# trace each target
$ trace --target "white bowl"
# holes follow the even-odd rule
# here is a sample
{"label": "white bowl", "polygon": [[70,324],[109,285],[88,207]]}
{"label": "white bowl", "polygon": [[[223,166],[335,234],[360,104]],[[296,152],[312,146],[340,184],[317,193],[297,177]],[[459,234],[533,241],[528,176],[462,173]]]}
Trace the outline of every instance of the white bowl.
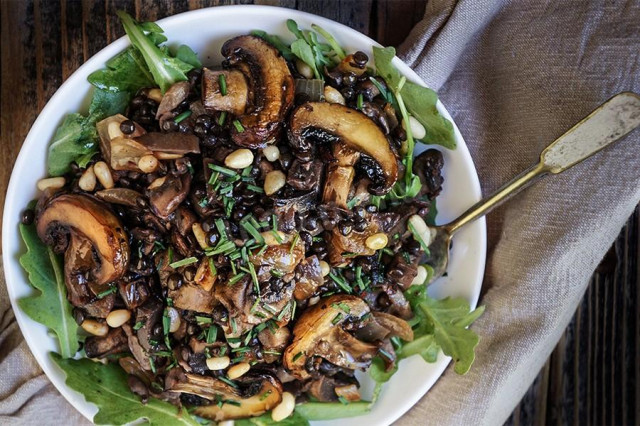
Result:
{"label": "white bowl", "polygon": [[[5,275],[9,294],[16,318],[31,351],[48,377],[66,399],[89,420],[98,411],[94,405],[86,402],[82,395],[65,386],[64,373],[49,359],[48,352],[57,351],[56,340],[49,336],[45,327],[33,321],[20,310],[15,301],[34,292],[18,262],[18,257],[25,250],[18,232],[20,213],[31,200],[37,197],[36,182],[46,174],[47,146],[66,113],[87,110],[90,88],[86,77],[130,44],[126,37],[115,41],[94,56],[69,77],[49,101],[30,130],[14,166],[7,193],[3,221],[3,256]],[[309,28],[312,23],[318,24],[334,35],[346,51],[362,50],[371,57],[371,47],[378,44],[369,38],[346,26],[321,17],[289,9],[263,6],[228,6],[190,11],[158,21],[172,44],[187,44],[195,50],[204,64],[219,64],[221,60],[220,47],[225,40],[257,28],[292,40],[284,22],[291,17],[303,28]],[[383,425],[390,424],[411,408],[430,388],[442,374],[451,359],[441,353],[436,363],[428,364],[417,356],[401,361],[399,370],[385,386],[377,403],[367,415],[350,419],[349,425]],[[475,308],[479,296],[486,257],[486,224],[482,218],[456,234],[450,261],[449,274],[432,285],[429,290],[430,295],[439,298],[449,296],[465,297]],[[457,146],[455,151],[443,150],[445,165],[444,172],[445,182],[443,191],[438,200],[438,223],[444,223],[454,218],[480,199],[480,187],[475,168],[463,139],[454,123]],[[396,58],[394,64],[410,81],[424,84],[410,68]],[[373,384],[361,374],[364,396],[370,395]],[[438,108],[441,114],[450,120],[450,115],[440,102]],[[313,423],[339,425],[341,420]]]}

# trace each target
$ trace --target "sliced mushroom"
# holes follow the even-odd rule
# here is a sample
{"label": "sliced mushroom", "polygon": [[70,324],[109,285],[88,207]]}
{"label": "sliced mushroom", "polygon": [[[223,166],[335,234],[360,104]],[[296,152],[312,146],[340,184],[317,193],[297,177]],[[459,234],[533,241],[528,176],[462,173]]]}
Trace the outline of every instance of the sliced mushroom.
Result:
{"label": "sliced mushroom", "polygon": [[181,176],[168,175],[164,178],[160,178],[162,182],[158,182],[158,186],[151,185],[147,190],[150,206],[153,212],[159,217],[166,220],[178,207],[186,198],[189,192],[191,181],[191,174],[186,173]]}
{"label": "sliced mushroom", "polygon": [[283,358],[283,364],[293,376],[301,380],[312,377],[305,367],[308,359],[315,357],[323,358],[335,365],[351,369],[363,369],[367,368],[378,351],[377,346],[360,341],[343,329],[345,321],[358,321],[371,311],[368,306],[361,298],[349,295],[334,295],[321,301],[305,311],[296,323],[293,330],[294,338],[292,343],[285,351]]}
{"label": "sliced mushroom", "polygon": [[118,328],[114,329],[110,329],[109,333],[105,337],[94,336],[88,337],[85,341],[84,347],[87,357],[92,358],[102,358],[108,355],[116,354],[128,351],[127,337],[122,328]]}
{"label": "sliced mushroom", "polygon": [[190,89],[190,82],[182,81],[173,84],[163,96],[157,110],[156,117],[160,122],[162,128],[162,122],[172,117],[172,111],[176,108],[188,97]]}
{"label": "sliced mushroom", "polygon": [[[369,156],[378,164],[382,179],[380,184],[368,189],[378,195],[382,195],[389,191],[396,182],[398,174],[397,158],[390,147],[389,142],[379,127],[365,115],[358,111],[339,104],[334,104],[323,102],[309,102],[302,105],[295,110],[290,119],[289,141],[298,156],[304,159],[312,156],[314,145],[306,139],[334,143],[339,141],[347,147],[362,154]],[[347,161],[341,166],[349,166]],[[327,182],[332,178],[328,177]]]}
{"label": "sliced mushroom", "polygon": [[[231,70],[227,70],[213,71],[203,67],[202,84],[202,103],[204,107],[218,111],[226,111],[231,113],[236,116],[240,116],[245,113],[248,102],[249,91],[247,81],[245,76],[241,71]],[[220,85],[221,79],[224,79],[226,86],[226,94],[223,94]]]}
{"label": "sliced mushroom", "polygon": [[295,299],[299,301],[305,300],[312,296],[316,291],[317,288],[324,284],[324,280],[318,257],[314,255],[309,257],[302,261],[300,263],[296,268],[296,277],[295,275],[296,286],[294,292]]}
{"label": "sliced mushroom", "polygon": [[143,156],[152,154],[152,151],[135,140],[124,137],[116,137],[110,141],[110,160],[109,164],[113,170],[118,170],[141,171],[137,164]]}
{"label": "sliced mushroom", "polygon": [[354,333],[358,339],[368,342],[381,341],[391,337],[397,336],[406,341],[413,341],[413,331],[410,325],[404,320],[388,313],[373,311],[371,319],[361,328]]}
{"label": "sliced mushroom", "polygon": [[174,290],[170,290],[168,295],[172,298],[174,306],[179,309],[183,309],[203,313],[209,314],[217,304],[214,294],[210,287],[208,291],[204,286],[193,283],[186,283]]}
{"label": "sliced mushroom", "polygon": [[[65,281],[68,287],[79,281],[72,276],[80,277],[83,282],[90,283],[94,293],[105,290],[106,284],[120,279],[128,267],[130,252],[127,235],[116,216],[103,204],[85,195],[73,194],[64,194],[47,200],[37,219],[37,232],[42,241],[49,245],[55,245],[58,238],[69,238],[71,242],[65,256]],[[79,260],[80,255],[84,260]]]}
{"label": "sliced mushroom", "polygon": [[[126,170],[118,168],[121,164],[123,167],[137,165],[137,160],[134,164],[134,159],[130,156],[133,154],[142,156],[141,152],[147,152],[141,147],[136,144],[128,145],[126,141],[120,139],[127,139],[137,137],[147,132],[140,125],[134,122],[135,128],[134,132],[128,135],[124,135],[119,129],[121,122],[128,120],[128,118],[120,114],[116,114],[99,121],[96,126],[100,141],[100,150],[107,163],[109,163],[114,170]],[[112,155],[112,141],[117,139],[122,146],[117,148],[119,150],[113,158]]]}
{"label": "sliced mushroom", "polygon": [[[194,414],[215,421],[246,418],[260,415],[276,406],[282,400],[282,386],[278,380],[269,375],[263,375],[243,378],[242,383],[244,391],[237,387],[232,386],[216,378],[187,373],[178,375],[174,373],[173,377],[168,375],[165,384],[167,389],[176,392],[192,394],[213,402],[211,405],[199,406],[194,410]],[[221,400],[221,404],[216,403]]]}
{"label": "sliced mushroom", "polygon": [[200,153],[199,142],[198,137],[192,134],[188,134],[179,132],[170,132],[166,133],[156,132],[149,132],[135,139],[139,143],[151,151],[157,156],[168,159],[166,155],[170,155],[171,159],[179,158],[189,153]]}
{"label": "sliced mushroom", "polygon": [[295,86],[293,78],[286,62],[277,49],[259,37],[245,35],[228,40],[223,46],[221,51],[226,58],[227,64],[232,68],[236,67],[244,71],[253,94],[253,103],[247,107],[245,114],[238,118],[241,125],[231,129],[232,140],[238,145],[251,148],[263,147],[277,136],[281,129],[281,122],[293,103]]}
{"label": "sliced mushroom", "polygon": [[132,189],[117,187],[119,188],[114,188],[102,190],[95,193],[96,196],[106,202],[116,204],[123,205],[134,208],[138,206],[137,202],[143,196],[138,192]]}

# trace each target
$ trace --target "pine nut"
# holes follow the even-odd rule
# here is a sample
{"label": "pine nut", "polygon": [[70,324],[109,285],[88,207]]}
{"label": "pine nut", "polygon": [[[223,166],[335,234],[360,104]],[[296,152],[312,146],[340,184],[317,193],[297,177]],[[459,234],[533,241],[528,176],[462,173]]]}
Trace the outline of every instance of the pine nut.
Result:
{"label": "pine nut", "polygon": [[106,189],[110,189],[114,187],[114,183],[112,175],[108,165],[103,161],[98,161],[94,166],[94,172],[98,180],[102,185]]}
{"label": "pine nut", "polygon": [[272,231],[265,231],[261,233],[262,238],[263,236],[264,241],[267,246],[274,246],[279,245],[285,242],[286,242],[287,238],[286,234],[285,234],[281,231],[277,231],[279,238],[280,236],[279,240],[276,238]]}
{"label": "pine nut", "polygon": [[369,249],[374,250],[378,250],[383,248],[387,246],[388,240],[388,236],[384,233],[377,233],[370,236],[365,240],[365,244]]}
{"label": "pine nut", "polygon": [[417,274],[416,276],[411,283],[411,285],[420,285],[424,284],[428,276],[428,275],[427,271],[425,267],[421,265],[420,264],[417,268]]}
{"label": "pine nut", "polygon": [[266,147],[265,147],[262,152],[266,159],[271,162],[278,160],[280,157],[280,151],[278,147],[274,145],[270,145]]}
{"label": "pine nut", "polygon": [[224,356],[220,357],[214,357],[206,359],[206,364],[208,369],[213,371],[226,369],[230,364],[230,358],[227,356]]}
{"label": "pine nut", "polygon": [[153,189],[157,188],[161,186],[165,183],[166,179],[166,176],[164,176],[154,180],[148,187],[148,189]]}
{"label": "pine nut", "polygon": [[289,392],[283,392],[281,402],[272,410],[271,415],[273,421],[277,422],[281,421],[290,416],[293,412],[295,408],[295,397]]}
{"label": "pine nut", "polygon": [[319,262],[323,277],[327,276],[331,271],[331,267],[330,266],[326,261],[322,260],[319,261]]}
{"label": "pine nut", "polygon": [[307,79],[313,79],[314,75],[314,73],[311,67],[303,61],[297,58],[295,62],[297,71],[304,77]]}
{"label": "pine nut", "polygon": [[96,185],[96,177],[92,166],[88,167],[80,178],[78,182],[78,187],[84,191],[90,192],[94,190]]}
{"label": "pine nut", "polygon": [[167,314],[170,320],[170,323],[169,332],[174,333],[180,328],[181,322],[179,311],[172,307],[168,307],[167,310]]}
{"label": "pine nut", "polygon": [[117,328],[121,326],[127,322],[131,317],[131,312],[125,309],[119,309],[110,312],[106,318],[106,321],[109,326],[113,328]]}
{"label": "pine nut", "polygon": [[124,135],[122,131],[120,129],[120,122],[116,120],[109,122],[107,129],[108,137],[112,140],[118,137],[123,137]]}
{"label": "pine nut", "polygon": [[420,216],[416,214],[411,216],[408,221],[409,228],[412,232],[415,240],[422,243],[428,247],[431,243],[432,237],[432,233],[430,229],[425,222]]}
{"label": "pine nut", "polygon": [[318,296],[314,296],[310,298],[308,304],[310,306],[312,306],[318,303],[320,299],[320,297]]}
{"label": "pine nut", "polygon": [[138,168],[144,173],[151,173],[157,170],[159,163],[157,159],[154,155],[144,155],[139,159],[138,164]]}
{"label": "pine nut", "polygon": [[217,426],[234,426],[235,424],[234,420],[226,420],[217,423]]}
{"label": "pine nut", "polygon": [[[409,124],[412,135],[414,139],[423,139],[426,135],[426,130],[424,126],[415,118],[413,116],[409,116]],[[402,126],[407,131],[406,123],[403,119]]]}
{"label": "pine nut", "polygon": [[336,89],[330,86],[325,86],[324,91],[324,97],[326,102],[331,103],[336,103],[338,104],[345,105],[345,100],[342,94]]}
{"label": "pine nut", "polygon": [[163,96],[162,91],[158,88],[152,88],[154,89],[150,89],[147,93],[148,98],[153,100],[159,104],[162,100]]}
{"label": "pine nut", "polygon": [[44,191],[48,189],[58,189],[63,188],[66,182],[64,177],[56,177],[52,178],[48,178],[40,179],[37,183],[37,187],[40,191]]}
{"label": "pine nut", "polygon": [[236,379],[242,376],[247,373],[250,369],[251,368],[249,363],[245,362],[241,362],[230,367],[227,372],[227,377],[232,380]]}
{"label": "pine nut", "polygon": [[201,224],[196,222],[192,226],[192,231],[198,243],[202,249],[207,249],[209,246],[207,242],[207,239],[206,234],[203,229],[201,225]]}
{"label": "pine nut", "polygon": [[235,151],[229,154],[225,159],[225,165],[230,168],[237,169],[242,169],[249,166],[253,163],[254,155],[249,149],[243,148]]}
{"label": "pine nut", "polygon": [[96,336],[103,337],[108,334],[109,328],[106,323],[90,319],[88,319],[82,322],[81,327],[87,332],[91,334]]}
{"label": "pine nut", "polygon": [[285,185],[286,181],[286,176],[282,171],[278,170],[273,170],[266,175],[264,183],[264,190],[266,195],[269,196],[274,194],[280,190]]}

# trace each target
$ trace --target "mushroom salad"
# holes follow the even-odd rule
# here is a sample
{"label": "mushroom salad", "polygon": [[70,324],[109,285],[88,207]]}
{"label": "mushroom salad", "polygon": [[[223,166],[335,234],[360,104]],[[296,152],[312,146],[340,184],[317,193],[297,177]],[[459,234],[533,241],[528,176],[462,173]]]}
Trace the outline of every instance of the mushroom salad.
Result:
{"label": "mushroom salad", "polygon": [[[463,373],[470,367],[478,337],[466,327],[482,313],[457,300],[436,301],[427,297],[424,287],[430,282],[429,245],[436,198],[442,189],[443,154],[432,148],[413,158],[415,140],[428,140],[436,130],[422,124],[414,102],[422,87],[405,81],[390,63],[394,50],[375,48],[375,63],[362,51],[346,54],[326,30],[302,31],[293,20],[286,23],[297,40],[289,44],[261,31],[228,39],[221,48],[223,63],[202,67],[194,52],[182,45],[175,54],[161,44],[166,40],[156,23],[138,23],[122,11],[118,14],[133,45],[88,79],[97,87],[88,117],[74,116],[88,131],[76,146],[88,149],[71,158],[57,133],[50,149],[50,177],[39,181],[38,203],[24,212],[21,227],[32,227],[53,256],[62,256],[61,274],[71,314],[82,331],[73,335],[84,357],[103,362],[94,368],[118,365],[129,388],[144,405],[157,398],[178,407],[175,415],[220,421],[265,415],[274,422],[299,414],[299,422],[320,418],[319,403],[334,417],[363,414],[372,404],[362,400],[355,372],[368,370],[380,384],[390,378],[400,360],[416,353],[433,362],[441,348],[456,361],[456,371]],[[70,375],[75,350],[54,360]],[[459,343],[448,345],[438,340],[443,333],[455,334]],[[430,113],[450,132],[450,124],[433,109]],[[341,410],[351,404],[362,409]]]}

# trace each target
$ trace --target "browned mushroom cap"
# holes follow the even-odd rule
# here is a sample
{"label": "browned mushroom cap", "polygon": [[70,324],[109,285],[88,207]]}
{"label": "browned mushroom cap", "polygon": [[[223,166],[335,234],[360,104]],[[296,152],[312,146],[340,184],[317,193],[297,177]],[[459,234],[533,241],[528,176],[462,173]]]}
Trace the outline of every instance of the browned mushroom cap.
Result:
{"label": "browned mushroom cap", "polygon": [[[137,165],[140,158],[145,155],[151,154],[151,151],[142,145],[131,139],[143,135],[146,131],[141,126],[134,122],[135,128],[134,132],[128,135],[122,134],[119,130],[120,124],[128,118],[120,114],[117,114],[106,118],[97,123],[96,127],[100,140],[100,149],[103,156],[113,170],[125,170],[140,171]],[[115,134],[113,129],[115,126]],[[111,127],[112,131],[108,131]]]}
{"label": "browned mushroom cap", "polygon": [[127,268],[129,261],[130,251],[127,237],[121,224],[114,214],[102,203],[87,196],[76,194],[63,194],[47,201],[40,213],[37,220],[37,229],[39,237],[47,244],[53,245],[56,239],[61,237],[61,234],[69,234],[72,241],[77,235],[90,241],[96,260],[91,269],[86,271],[89,275],[89,280],[98,286],[117,280],[123,275]]}
{"label": "browned mushroom cap", "polygon": [[157,110],[156,117],[161,123],[166,120],[172,118],[172,114],[171,111],[176,108],[188,97],[190,89],[190,82],[182,81],[173,84],[163,96]]}
{"label": "browned mushroom cap", "polygon": [[177,132],[160,133],[162,132],[149,132],[135,139],[140,144],[151,151],[157,156],[162,159],[179,158],[188,153],[200,153],[199,140],[196,135]]}
{"label": "browned mushroom cap", "polygon": [[[309,156],[313,148],[306,138],[310,138],[334,143],[339,141],[352,150],[369,156],[377,163],[384,181],[381,185],[369,189],[379,195],[388,192],[396,182],[398,173],[397,159],[390,147],[389,142],[378,126],[365,115],[358,111],[336,103],[316,102],[308,102],[297,108],[292,115],[290,121],[289,141],[298,155]],[[349,162],[339,165],[343,167],[353,166]],[[353,160],[351,155],[345,155],[345,159]],[[326,181],[330,182],[332,178],[329,175]],[[343,184],[333,184],[339,188]],[[336,157],[339,164],[342,158]],[[341,174],[350,177],[345,172]]]}
{"label": "browned mushroom cap", "polygon": [[223,46],[221,51],[226,58],[228,65],[249,72],[248,78],[250,88],[253,92],[253,103],[247,107],[246,113],[238,118],[242,127],[232,128],[231,133],[232,140],[238,145],[253,148],[263,147],[271,140],[273,140],[281,129],[281,122],[293,103],[294,95],[294,80],[285,60],[273,46],[258,37],[247,35],[228,40]]}
{"label": "browned mushroom cap", "polygon": [[360,320],[371,311],[368,306],[361,298],[349,295],[335,295],[321,301],[306,311],[298,320],[293,330],[294,339],[291,345],[287,347],[283,356],[283,364],[294,377],[303,380],[309,378],[310,374],[305,368],[305,364],[310,357],[320,357],[338,366],[350,369],[363,369],[367,368],[378,351],[377,346],[360,341],[343,329],[342,324],[348,319]]}
{"label": "browned mushroom cap", "polygon": [[260,415],[276,406],[282,399],[282,386],[277,379],[269,375],[243,378],[243,383],[250,392],[248,395],[221,380],[210,377],[186,373],[177,379],[173,378],[166,380],[166,389],[174,392],[194,394],[211,401],[221,400],[222,404],[213,403],[209,405],[196,408],[193,414],[215,421],[246,418]]}
{"label": "browned mushroom cap", "polygon": [[[202,103],[204,107],[218,111],[226,111],[238,116],[244,114],[247,106],[249,93],[246,77],[241,71],[231,70],[225,70],[213,71],[203,67],[202,84]],[[223,95],[220,85],[220,81],[223,77],[226,84],[226,93]]]}

